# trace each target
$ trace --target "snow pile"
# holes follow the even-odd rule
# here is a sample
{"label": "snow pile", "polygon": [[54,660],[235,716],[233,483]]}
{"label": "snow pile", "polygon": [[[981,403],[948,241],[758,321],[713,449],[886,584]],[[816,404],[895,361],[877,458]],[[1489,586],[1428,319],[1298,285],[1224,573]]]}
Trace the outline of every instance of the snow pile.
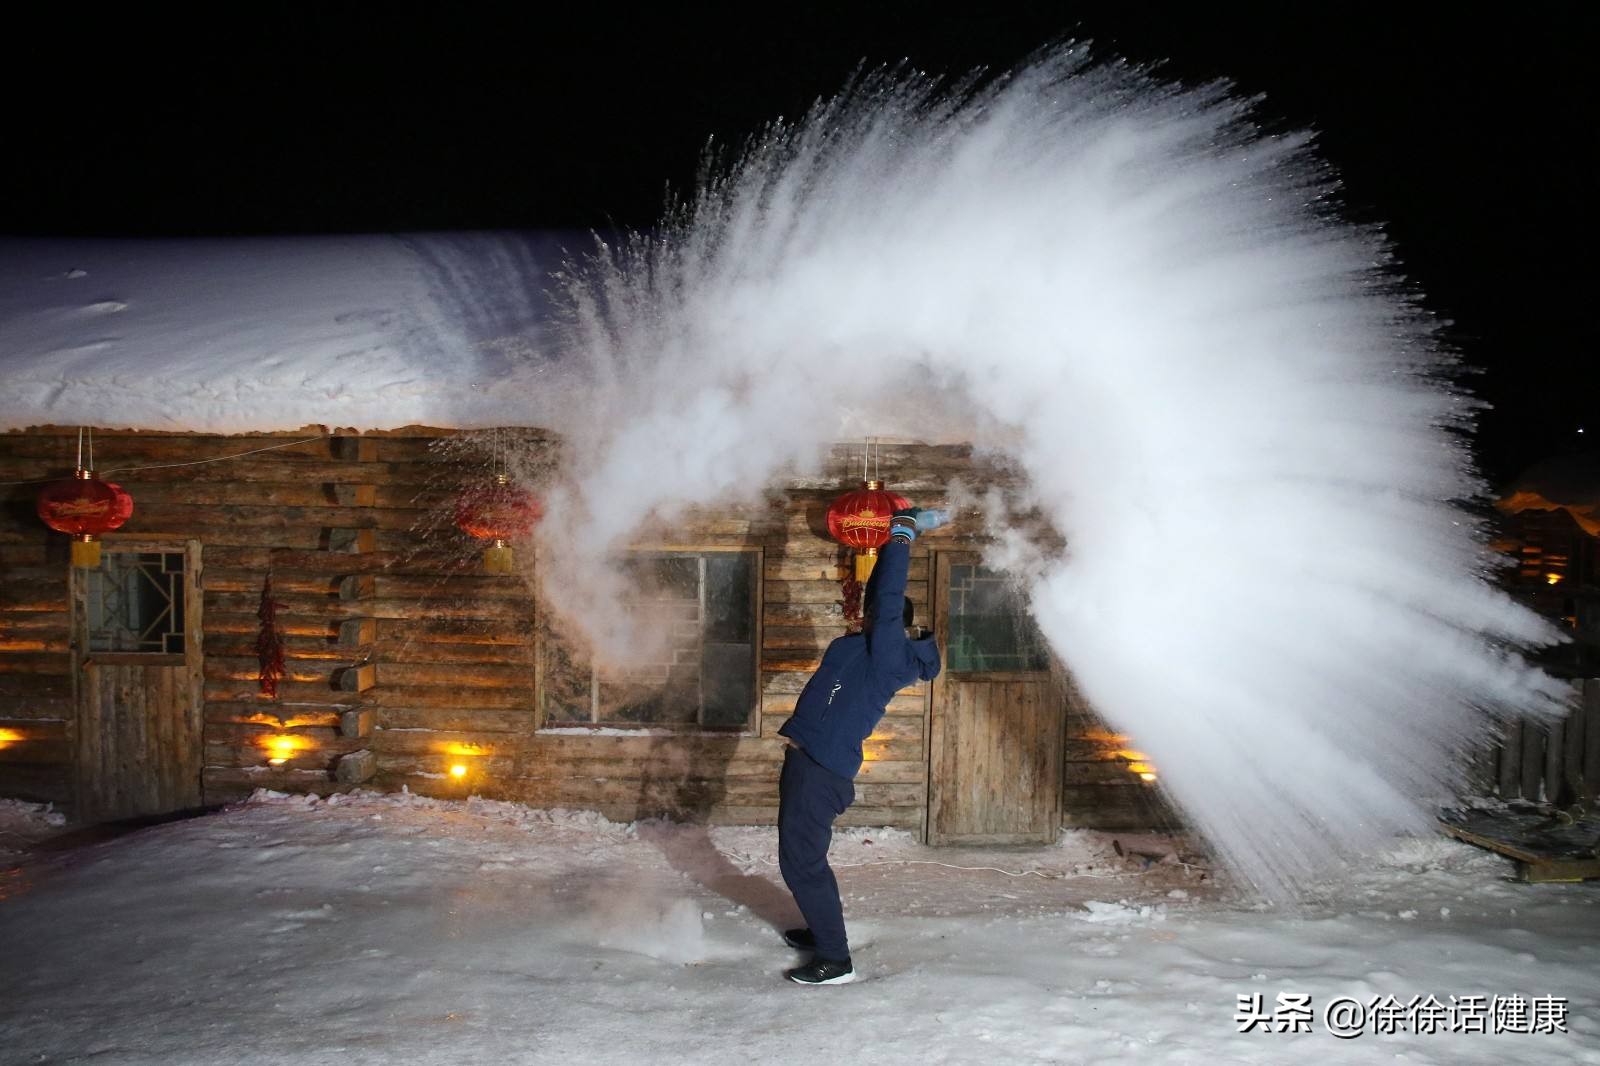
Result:
{"label": "snow pile", "polygon": [[65,825],[65,816],[59,812],[55,811],[52,804],[30,802],[12,799],[0,799],[0,829],[9,830],[17,830],[42,826],[57,827]]}
{"label": "snow pile", "polygon": [[54,810],[51,804],[37,804],[11,799],[0,799],[0,856],[22,851],[33,842],[50,835],[66,823],[64,815]]}
{"label": "snow pile", "polygon": [[[939,1066],[977,1062],[1139,1064],[1409,1061],[1454,1066],[1600,1064],[1600,986],[1593,978],[1600,885],[1509,885],[1505,861],[1448,840],[1405,845],[1355,879],[1321,885],[1322,898],[1294,916],[1236,900],[1182,867],[1105,865],[1097,876],[1074,876],[1071,866],[1110,852],[1109,840],[980,852],[986,866],[1051,874],[1016,877],[964,865],[964,852],[924,848],[898,834],[851,829],[835,855],[943,862],[839,866],[860,982],[843,989],[799,989],[779,975],[798,958],[777,939],[790,914],[765,915],[763,889],[783,895],[771,866],[745,876],[711,860],[772,854],[772,829],[617,824],[500,804],[358,794],[316,801],[259,793],[249,805],[1,869],[0,1059],[7,1063],[93,1061],[133,1066],[445,1066],[461,1064],[793,1063],[797,1048],[822,1061]],[[1565,996],[1568,1032],[1495,1036],[1405,1032],[1338,1040],[1323,1028],[1321,1008],[1335,997]],[[1261,995],[1270,1011],[1278,993],[1311,996],[1316,1025],[1307,1033],[1238,1032],[1239,996]]]}
{"label": "snow pile", "polygon": [[1124,925],[1139,922],[1164,921],[1166,916],[1165,904],[1133,905],[1126,901],[1110,902],[1091,900],[1084,904],[1085,913],[1076,917],[1083,921],[1098,924],[1111,924]]}
{"label": "snow pile", "polygon": [[482,234],[399,237],[372,236],[174,241],[0,240],[0,369],[7,386],[0,398],[0,430],[50,423],[229,433],[294,429],[313,424],[374,429],[416,424],[462,427],[519,423],[537,413],[541,397],[556,408],[555,372],[541,352],[549,315],[544,296],[548,272],[559,266],[565,236]]}

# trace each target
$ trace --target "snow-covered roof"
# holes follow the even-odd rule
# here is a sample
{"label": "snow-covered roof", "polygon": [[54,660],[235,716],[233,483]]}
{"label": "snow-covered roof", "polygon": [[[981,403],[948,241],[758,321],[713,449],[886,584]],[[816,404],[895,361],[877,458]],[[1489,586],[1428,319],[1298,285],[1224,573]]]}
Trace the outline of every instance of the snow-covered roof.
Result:
{"label": "snow-covered roof", "polygon": [[1589,451],[1550,457],[1529,467],[1516,478],[1498,503],[1501,509],[1510,513],[1528,510],[1548,510],[1565,509],[1586,532],[1600,537],[1600,452]]}
{"label": "snow-covered roof", "polygon": [[413,424],[457,427],[538,424],[541,414],[539,378],[552,372],[540,349],[549,314],[548,273],[559,266],[563,248],[582,249],[587,237],[557,234],[462,234],[135,241],[8,239],[0,242],[0,431],[45,424],[222,432],[285,430],[316,424],[379,430]]}

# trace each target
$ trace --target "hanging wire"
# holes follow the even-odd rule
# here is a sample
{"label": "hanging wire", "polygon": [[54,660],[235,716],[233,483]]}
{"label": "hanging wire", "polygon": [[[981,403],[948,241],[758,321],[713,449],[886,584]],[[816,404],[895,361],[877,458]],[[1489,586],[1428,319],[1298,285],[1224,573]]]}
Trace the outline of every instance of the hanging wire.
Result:
{"label": "hanging wire", "polygon": [[232,454],[204,459],[174,463],[143,465],[108,469],[105,473],[120,473],[201,465],[235,459],[330,438],[334,434],[323,434],[314,437],[291,441]]}
{"label": "hanging wire", "polygon": [[[904,859],[851,862],[833,861],[829,864],[835,868],[908,865],[925,865],[960,871],[977,872],[991,872],[1013,877],[1033,876],[1054,880],[1127,878],[1129,872],[1117,871],[1104,873],[1059,871],[1034,869],[1012,870],[989,866],[966,866],[932,860]],[[729,851],[728,856],[755,865],[778,866],[777,861],[751,855]],[[1189,863],[1175,863],[1189,869],[1195,869]]]}
{"label": "hanging wire", "polygon": [[85,427],[80,426],[78,437],[78,447],[76,469],[83,469],[83,451]]}
{"label": "hanging wire", "polygon": [[[330,438],[334,435],[330,433],[302,439],[290,441],[236,453],[190,461],[111,468],[100,473],[106,474],[135,472],[147,470],[167,469],[200,465],[226,461]],[[50,483],[60,479],[53,477],[35,479],[0,482],[0,486],[18,486]],[[82,467],[83,459],[81,439],[84,431],[80,429],[79,467]],[[92,430],[90,440],[90,462],[92,468]]]}

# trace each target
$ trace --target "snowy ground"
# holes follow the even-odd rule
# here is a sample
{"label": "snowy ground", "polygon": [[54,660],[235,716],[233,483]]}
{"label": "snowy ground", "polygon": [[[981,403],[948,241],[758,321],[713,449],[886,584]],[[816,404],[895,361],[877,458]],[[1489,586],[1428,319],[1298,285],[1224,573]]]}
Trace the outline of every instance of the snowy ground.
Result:
{"label": "snowy ground", "polygon": [[[773,830],[614,825],[593,815],[533,811],[505,804],[357,794],[320,802],[260,793],[249,805],[66,850],[23,852],[25,841],[57,831],[35,807],[0,805],[0,1062],[381,1064],[660,1063],[1225,1063],[1229,1062],[1600,1063],[1600,885],[1519,886],[1501,859],[1443,839],[1408,843],[1294,915],[1254,906],[1180,864],[1137,868],[1117,858],[1105,836],[1075,832],[1048,849],[926,850],[901,833],[851,830],[834,845],[862,982],[838,988],[797,988],[778,976],[795,959],[771,930],[794,916],[775,874]],[[1323,1010],[1333,998],[1565,996],[1567,1033],[1365,1033],[1343,1040],[1327,1032]],[[1311,996],[1311,1033],[1238,1032],[1239,996],[1259,993],[1270,1015],[1280,993]]]}

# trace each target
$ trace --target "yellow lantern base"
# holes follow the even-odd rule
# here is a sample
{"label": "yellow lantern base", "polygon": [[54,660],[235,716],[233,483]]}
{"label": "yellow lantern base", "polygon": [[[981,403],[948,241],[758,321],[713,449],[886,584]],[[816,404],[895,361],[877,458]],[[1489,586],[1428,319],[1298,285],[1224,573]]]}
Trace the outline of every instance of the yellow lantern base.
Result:
{"label": "yellow lantern base", "polygon": [[100,566],[102,559],[102,552],[101,543],[96,539],[75,539],[71,542],[71,565],[76,568],[96,568]]}
{"label": "yellow lantern base", "polygon": [[484,567],[486,572],[494,574],[509,574],[514,572],[514,562],[513,549],[503,542],[497,542],[492,546],[486,549],[484,555]]}

